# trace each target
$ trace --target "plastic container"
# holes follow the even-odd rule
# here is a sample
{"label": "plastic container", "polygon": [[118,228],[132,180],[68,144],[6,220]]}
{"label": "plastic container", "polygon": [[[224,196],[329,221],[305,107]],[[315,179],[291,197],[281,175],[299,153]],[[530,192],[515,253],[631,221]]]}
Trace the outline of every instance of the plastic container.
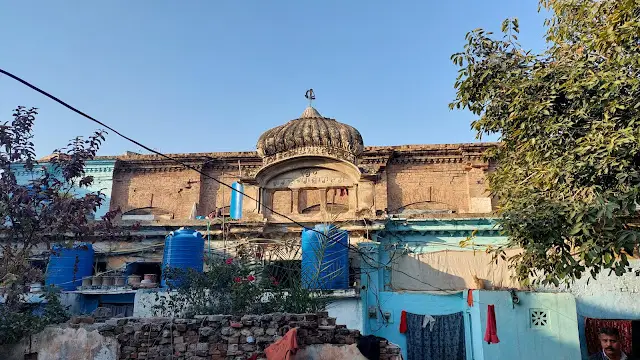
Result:
{"label": "plastic container", "polygon": [[45,285],[49,286],[52,285],[68,291],[74,290],[81,285],[83,277],[91,276],[93,271],[94,251],[91,244],[81,243],[70,248],[54,245],[50,257],[45,276]]}
{"label": "plastic container", "polygon": [[[200,233],[192,229],[184,228],[180,228],[166,237],[163,257],[161,287],[167,287],[166,272],[168,268],[180,269],[185,270],[192,269],[198,272],[203,272],[204,256],[204,239]],[[177,286],[181,283],[180,279],[170,279],[171,284]],[[145,274],[145,279],[148,277]]]}
{"label": "plastic container", "polygon": [[305,229],[302,233],[302,283],[304,288],[311,289],[334,290],[348,288],[349,270],[349,253],[348,249],[349,243],[348,232],[344,230],[340,230],[332,225],[324,225],[316,225],[314,229]]}
{"label": "plastic container", "polygon": [[243,202],[243,197],[242,193],[244,192],[244,187],[241,183],[235,182],[230,186],[234,189],[231,191],[230,212],[230,218],[237,220],[242,218]]}

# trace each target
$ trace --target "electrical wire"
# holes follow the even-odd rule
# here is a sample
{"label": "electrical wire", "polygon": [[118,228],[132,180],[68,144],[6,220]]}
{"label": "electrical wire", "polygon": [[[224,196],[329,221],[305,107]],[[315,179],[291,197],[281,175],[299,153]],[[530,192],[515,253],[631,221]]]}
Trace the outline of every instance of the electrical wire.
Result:
{"label": "electrical wire", "polygon": [[237,192],[239,194],[257,203],[259,207],[262,207],[277,215],[281,216],[287,220],[305,229],[313,231],[324,236],[322,232],[307,227],[303,224],[265,205],[259,200],[252,197],[241,191],[234,188],[230,185],[211,176],[193,166],[190,165],[175,158],[153,149],[123,134],[117,130],[101,121],[96,119],[64,101],[21,78],[1,68],[0,73],[5,75],[19,82],[37,92],[47,97],[74,112],[88,119],[109,130],[124,139],[154,154],[166,159],[174,162],[184,167],[194,171],[205,177],[214,181],[218,184]]}
{"label": "electrical wire", "polygon": [[[76,113],[109,130],[124,139],[151,153],[176,163],[184,167],[194,171],[207,178],[214,181],[219,184],[257,203],[259,207],[262,207],[277,215],[281,216],[287,220],[305,229],[313,231],[327,238],[325,234],[320,231],[310,228],[286,215],[279,212],[265,205],[259,200],[252,197],[215,178],[196,168],[175,158],[153,149],[127,136],[110,126],[101,121],[96,119],[55,96],[45,91],[25,80],[3,69],[0,69],[0,74],[3,74],[13,79]],[[459,291],[452,292],[435,286],[413,276],[403,271],[396,269],[397,272],[423,284],[431,287],[439,291],[451,294],[457,294]],[[379,262],[350,244],[345,245],[339,242],[335,242],[359,254],[363,259],[366,257],[373,261],[381,265],[383,264]]]}

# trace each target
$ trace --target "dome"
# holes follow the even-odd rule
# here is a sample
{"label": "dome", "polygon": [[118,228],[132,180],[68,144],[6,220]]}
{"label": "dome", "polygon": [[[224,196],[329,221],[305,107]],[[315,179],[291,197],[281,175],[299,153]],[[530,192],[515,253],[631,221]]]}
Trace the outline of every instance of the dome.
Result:
{"label": "dome", "polygon": [[268,163],[291,157],[307,155],[330,156],[355,163],[356,159],[364,150],[362,137],[358,130],[350,126],[322,116],[315,108],[308,106],[300,117],[285,124],[268,130],[261,135],[257,143],[258,154]]}

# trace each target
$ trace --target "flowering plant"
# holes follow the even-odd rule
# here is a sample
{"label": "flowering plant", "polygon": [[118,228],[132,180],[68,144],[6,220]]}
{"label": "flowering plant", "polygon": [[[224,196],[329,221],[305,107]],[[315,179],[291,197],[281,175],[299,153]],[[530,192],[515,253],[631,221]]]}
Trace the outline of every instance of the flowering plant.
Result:
{"label": "flowering plant", "polygon": [[[310,290],[304,289],[299,281],[288,281],[285,287],[277,277],[264,274],[265,269],[237,258],[224,258],[214,257],[207,260],[207,272],[186,271],[179,269],[165,269],[164,276],[170,291],[170,296],[162,296],[158,292],[153,310],[157,316],[179,315],[187,317],[194,315],[219,314],[256,314],[276,312],[312,312],[324,309],[324,300]],[[286,269],[282,272],[294,273],[296,269]]]}

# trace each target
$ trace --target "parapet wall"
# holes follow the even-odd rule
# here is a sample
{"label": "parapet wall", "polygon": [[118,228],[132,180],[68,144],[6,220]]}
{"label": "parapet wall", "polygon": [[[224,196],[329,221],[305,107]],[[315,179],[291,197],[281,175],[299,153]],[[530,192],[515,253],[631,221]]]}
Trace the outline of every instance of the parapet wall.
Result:
{"label": "parapet wall", "polygon": [[[333,354],[343,353],[345,359],[359,359],[356,344],[361,335],[358,330],[350,330],[343,326],[335,324],[335,319],[329,317],[325,311],[314,314],[276,314],[235,316],[218,315],[198,316],[194,319],[136,318],[110,319],[98,329],[104,337],[115,337],[119,345],[118,359],[194,359],[233,360],[248,359],[255,355],[260,359],[264,359],[263,350],[291,329],[297,327],[298,343],[302,351],[313,348],[317,356],[307,355],[306,359],[320,359],[322,354],[330,350],[317,351],[317,347],[328,346]],[[380,345],[381,360],[399,360],[400,348],[383,340]],[[334,355],[333,360],[339,360],[341,355]]]}

